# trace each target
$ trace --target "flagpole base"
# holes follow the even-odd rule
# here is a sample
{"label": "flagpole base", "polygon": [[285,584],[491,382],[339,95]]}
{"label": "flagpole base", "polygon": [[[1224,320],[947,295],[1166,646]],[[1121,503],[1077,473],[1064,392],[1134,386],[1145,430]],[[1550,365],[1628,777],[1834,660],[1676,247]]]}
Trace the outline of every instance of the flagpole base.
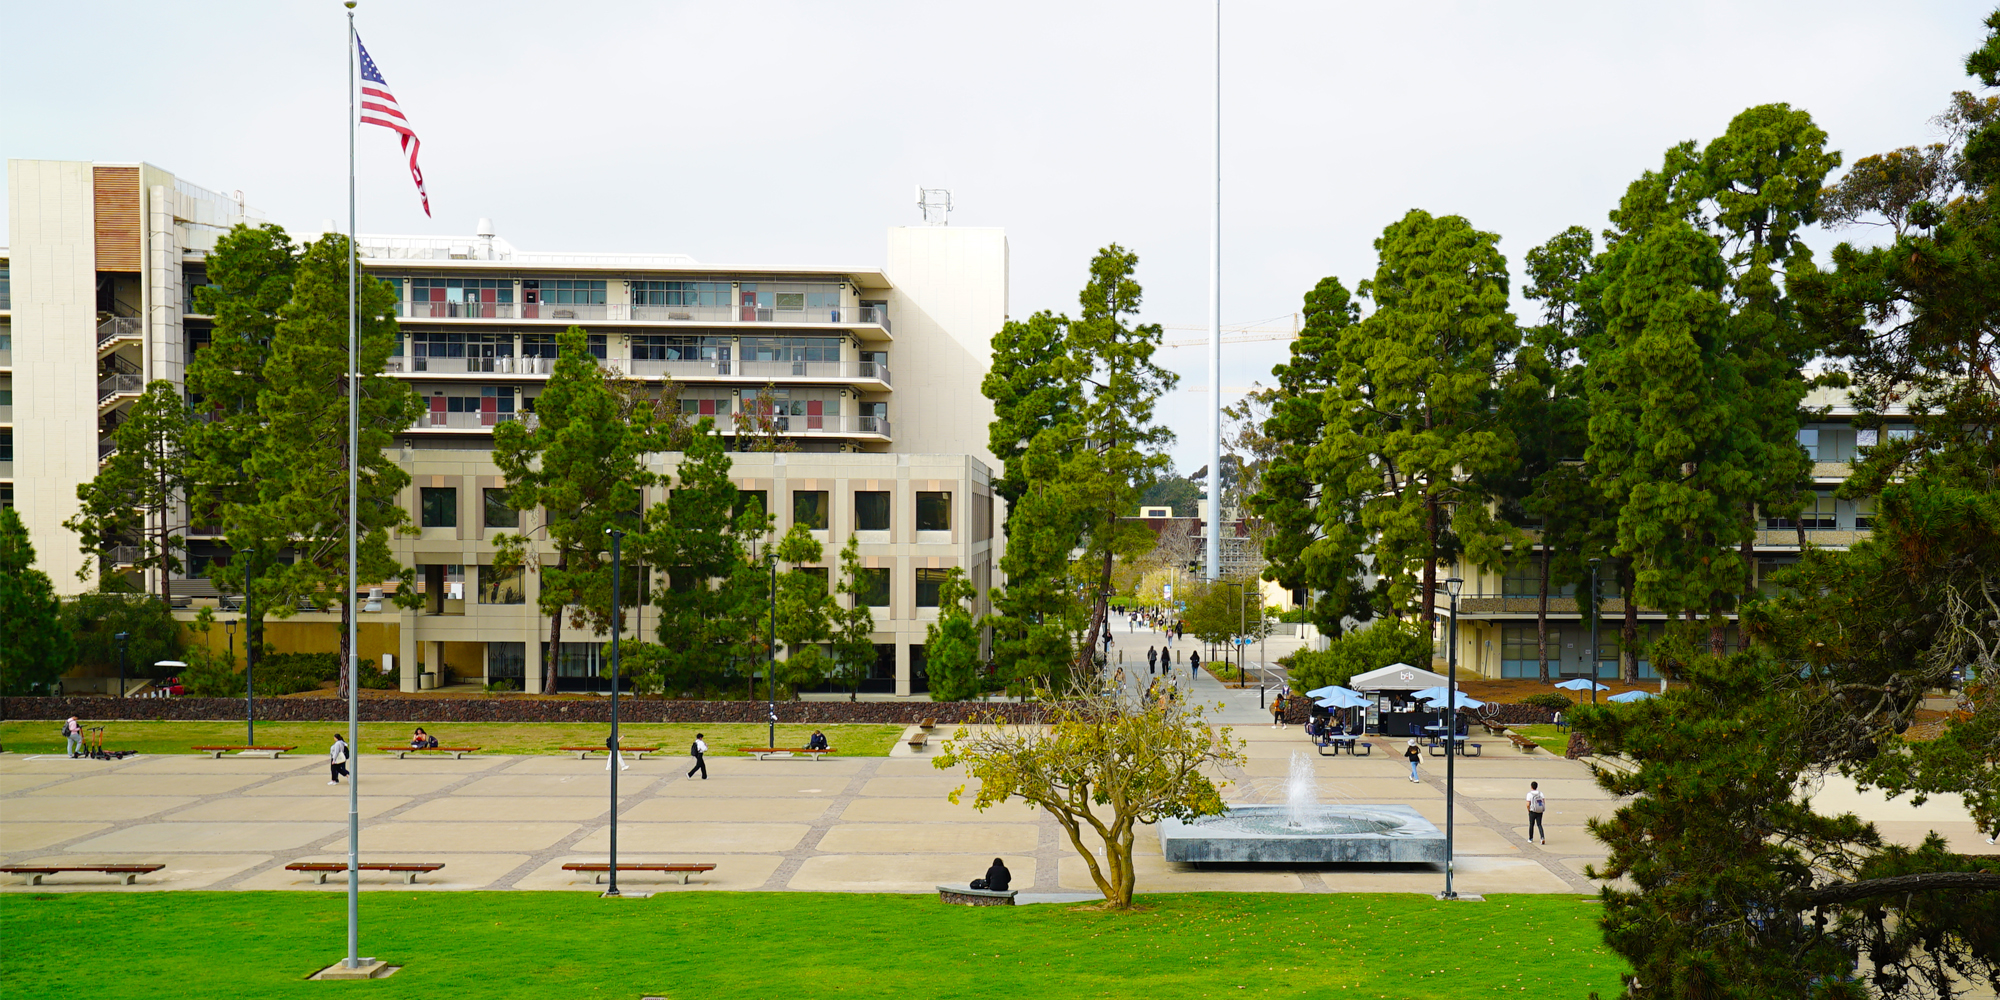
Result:
{"label": "flagpole base", "polygon": [[401,966],[391,966],[385,961],[372,958],[363,958],[358,966],[349,969],[344,959],[320,971],[308,978],[315,980],[353,980],[385,978],[400,970]]}

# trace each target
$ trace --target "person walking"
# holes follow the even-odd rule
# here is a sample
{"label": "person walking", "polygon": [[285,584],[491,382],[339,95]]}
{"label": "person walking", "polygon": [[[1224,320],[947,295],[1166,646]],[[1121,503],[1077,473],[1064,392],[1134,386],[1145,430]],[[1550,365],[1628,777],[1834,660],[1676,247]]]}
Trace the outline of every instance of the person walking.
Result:
{"label": "person walking", "polygon": [[708,780],[708,774],[705,763],[705,755],[708,749],[704,739],[704,734],[698,733],[691,745],[691,753],[694,763],[686,774],[691,779],[698,770],[701,774],[702,780]]}
{"label": "person walking", "polygon": [[1407,746],[1404,755],[1410,766],[1410,781],[1414,783],[1419,782],[1419,768],[1421,757],[1418,741],[1412,737]]}
{"label": "person walking", "polygon": [[1286,727],[1284,717],[1286,706],[1286,696],[1281,692],[1273,697],[1270,706],[1272,717],[1272,728],[1283,731]]}
{"label": "person walking", "polygon": [[1191,677],[1197,675],[1199,670],[1200,660],[1198,650],[1190,650],[1189,654],[1189,658]]}
{"label": "person walking", "polygon": [[617,763],[620,770],[629,770],[630,765],[623,759],[620,745],[623,740],[608,735],[605,743],[609,756],[608,755],[606,770],[610,772],[614,759]]}
{"label": "person walking", "polygon": [[1546,829],[1544,823],[1546,800],[1536,781],[1531,781],[1530,788],[1525,797],[1528,813],[1528,839],[1531,843],[1536,842],[1538,830],[1541,844],[1546,844]]}
{"label": "person walking", "polygon": [[83,732],[77,717],[72,716],[67,719],[62,728],[62,734],[65,740],[67,756],[73,759],[81,756],[83,745]]}
{"label": "person walking", "polygon": [[1159,659],[1159,652],[1157,647],[1149,647],[1147,655],[1147,659],[1149,671],[1149,675],[1155,674]]}
{"label": "person walking", "polygon": [[349,748],[342,735],[337,732],[329,751],[330,769],[330,778],[329,785],[338,785],[341,777],[350,775],[347,765],[350,755]]}

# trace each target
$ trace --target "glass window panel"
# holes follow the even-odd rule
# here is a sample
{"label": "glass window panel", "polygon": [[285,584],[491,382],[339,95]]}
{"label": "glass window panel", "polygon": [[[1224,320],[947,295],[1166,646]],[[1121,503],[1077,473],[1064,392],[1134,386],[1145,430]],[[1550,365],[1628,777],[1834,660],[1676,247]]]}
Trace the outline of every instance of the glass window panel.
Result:
{"label": "glass window panel", "polygon": [[952,493],[947,491],[930,492],[923,491],[916,494],[916,526],[918,531],[946,531],[951,529],[951,507]]}
{"label": "glass window panel", "polygon": [[479,604],[516,605],[525,603],[524,570],[520,566],[503,572],[490,565],[478,566]]}
{"label": "glass window panel", "polygon": [[420,495],[422,526],[426,528],[449,528],[457,526],[457,489],[453,487],[421,487]]}
{"label": "glass window panel", "polygon": [[890,529],[891,515],[890,493],[886,491],[855,491],[855,504],[856,530],[885,531]]}
{"label": "glass window panel", "polygon": [[828,528],[830,505],[830,491],[794,491],[794,523],[806,526],[809,530],[824,530]]}
{"label": "glass window panel", "polygon": [[921,608],[935,608],[939,606],[939,592],[947,574],[945,569],[919,568],[915,570],[915,606]]}
{"label": "glass window panel", "polygon": [[507,504],[506,488],[483,487],[484,519],[484,526],[488,528],[519,528],[519,512]]}
{"label": "glass window panel", "polygon": [[862,607],[886,607],[890,605],[891,589],[889,572],[888,568],[862,568],[857,571],[856,582],[858,586],[857,600]]}

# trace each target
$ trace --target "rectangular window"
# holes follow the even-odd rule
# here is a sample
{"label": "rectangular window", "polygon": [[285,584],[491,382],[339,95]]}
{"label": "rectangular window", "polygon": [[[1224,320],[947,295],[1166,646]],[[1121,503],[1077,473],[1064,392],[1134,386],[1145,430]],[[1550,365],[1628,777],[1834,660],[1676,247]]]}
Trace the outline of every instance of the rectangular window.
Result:
{"label": "rectangular window", "polygon": [[1855,522],[1854,526],[1856,530],[1872,530],[1875,516],[1875,508],[1876,502],[1874,498],[1863,498],[1855,501]]}
{"label": "rectangular window", "polygon": [[789,337],[785,338],[745,338],[743,342],[744,360],[790,362],[839,362],[842,341],[838,338]]}
{"label": "rectangular window", "polygon": [[1820,430],[1812,428],[1804,428],[1797,431],[1797,441],[1810,459],[1816,462],[1820,461],[1819,448]]}
{"label": "rectangular window", "polygon": [[557,346],[554,334],[522,334],[522,357],[552,359],[557,356]]}
{"label": "rectangular window", "polygon": [[947,531],[951,529],[951,509],[952,493],[947,491],[933,492],[921,491],[916,494],[916,527],[918,531]]}
{"label": "rectangular window", "polygon": [[519,680],[525,677],[526,667],[525,642],[487,642],[487,676],[489,680],[510,679]]}
{"label": "rectangular window", "polygon": [[794,491],[794,523],[802,525],[811,530],[824,530],[828,528],[830,505],[829,491]]}
{"label": "rectangular window", "polygon": [[488,487],[482,489],[484,509],[483,525],[487,528],[519,528],[519,512],[507,504],[507,488]]}
{"label": "rectangular window", "polygon": [[478,603],[496,605],[516,605],[525,603],[524,570],[520,567],[516,567],[510,571],[502,572],[489,565],[480,565],[478,569]]}
{"label": "rectangular window", "polygon": [[667,281],[637,280],[631,282],[632,304],[638,306],[681,307],[730,305],[730,283],[706,281]]}
{"label": "rectangular window", "polygon": [[866,607],[889,607],[891,595],[890,572],[887,568],[861,568],[856,571],[857,597],[858,605]]}
{"label": "rectangular window", "polygon": [[605,304],[607,300],[606,280],[556,280],[542,282],[543,301],[556,304]]}
{"label": "rectangular window", "polygon": [[885,531],[890,529],[891,494],[886,491],[855,491],[855,504],[856,530],[871,531]]}
{"label": "rectangular window", "polygon": [[767,515],[770,513],[768,501],[768,492],[763,490],[739,490],[737,502],[732,509],[732,520],[740,519],[754,502],[758,509]]}
{"label": "rectangular window", "polygon": [[[1525,565],[1511,569],[1505,574],[1502,584],[1502,596],[1509,598],[1539,598],[1541,568],[1538,555],[1530,555],[1532,561]],[[1552,578],[1550,582],[1550,595],[1552,599],[1562,597],[1575,597],[1576,584],[1562,584]]]}
{"label": "rectangular window", "polygon": [[421,487],[420,492],[422,528],[451,528],[457,526],[457,489],[453,487]]}
{"label": "rectangular window", "polygon": [[915,606],[921,608],[937,608],[940,603],[940,589],[948,573],[945,569],[918,568],[915,572]]}
{"label": "rectangular window", "polygon": [[1836,528],[1837,524],[1835,502],[1831,492],[1815,491],[1809,497],[1797,518],[1766,517],[1766,525],[1769,529],[1792,528],[1802,528],[1815,530]]}

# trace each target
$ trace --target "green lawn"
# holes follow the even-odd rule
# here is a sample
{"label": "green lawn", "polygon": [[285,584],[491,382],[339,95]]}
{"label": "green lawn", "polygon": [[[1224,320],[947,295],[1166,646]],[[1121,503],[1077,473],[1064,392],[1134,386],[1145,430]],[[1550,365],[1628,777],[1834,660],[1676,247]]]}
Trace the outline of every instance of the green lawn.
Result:
{"label": "green lawn", "polygon": [[1594,990],[1613,996],[1625,965],[1601,945],[1595,900],[1576,896],[1522,895],[1446,904],[1415,894],[1179,894],[1140,897],[1150,911],[1118,916],[1067,905],[974,908],[941,906],[932,895],[668,892],[645,900],[605,900],[584,892],[456,893],[372,891],[363,895],[361,953],[406,966],[389,979],[349,984],[309,983],[302,978],[345,954],[344,895],[312,892],[10,893],[0,897],[0,994],[14,1000],[37,998],[276,998],[360,994],[382,998],[686,998],[922,997],[926,998],[1324,996],[1383,998],[1584,997]]}
{"label": "green lawn", "polygon": [[[480,746],[483,752],[507,754],[557,753],[561,746],[602,745],[609,732],[608,723],[460,723],[442,722],[423,724],[445,746]],[[241,745],[247,736],[243,722],[177,722],[135,721],[95,723],[82,719],[84,726],[105,725],[105,748],[153,754],[191,753],[190,747],[197,745]],[[638,723],[620,725],[622,740],[626,746],[659,746],[672,753],[684,754],[697,732],[704,733],[713,754],[736,755],[741,747],[765,746],[769,731],[765,725],[725,724]],[[906,727],[890,724],[819,725],[837,755],[885,756]],[[325,751],[335,731],[346,732],[345,723],[259,722],[255,728],[258,745],[295,745],[301,753]],[[0,723],[0,747],[19,753],[59,753],[64,750],[59,721],[9,721]],[[361,724],[361,752],[371,754],[376,746],[407,744],[415,723],[370,722]],[[815,726],[782,723],[777,728],[779,747],[803,747]]]}
{"label": "green lawn", "polygon": [[1570,736],[1566,733],[1559,733],[1553,724],[1511,726],[1509,727],[1538,744],[1544,749],[1559,756],[1564,755],[1567,751]]}

